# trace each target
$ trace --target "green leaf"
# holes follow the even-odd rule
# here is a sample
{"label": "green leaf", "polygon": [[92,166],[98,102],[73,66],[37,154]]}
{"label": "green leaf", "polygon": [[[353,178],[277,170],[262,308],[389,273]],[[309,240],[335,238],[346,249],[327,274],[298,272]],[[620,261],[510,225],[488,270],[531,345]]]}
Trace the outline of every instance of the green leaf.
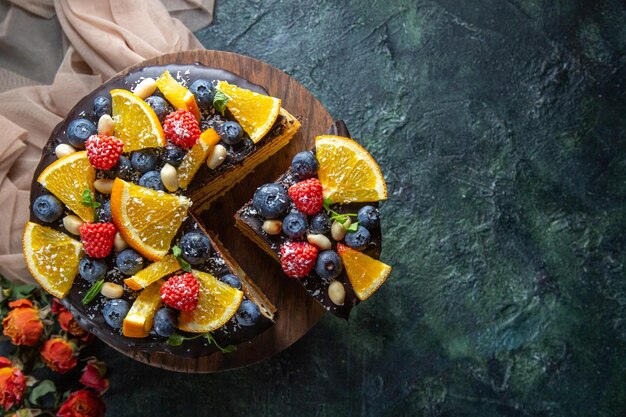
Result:
{"label": "green leaf", "polygon": [[209,332],[205,334],[205,336],[209,343],[214,345],[223,353],[231,353],[237,350],[237,347],[234,345],[227,345],[226,347],[222,348],[217,342],[210,332]]}
{"label": "green leaf", "polygon": [[82,300],[82,304],[85,305],[90,303],[100,292],[104,283],[104,279],[99,279],[101,280],[96,281],[88,291]]}
{"label": "green leaf", "polygon": [[230,99],[230,97],[223,92],[219,90],[218,89],[215,93],[213,101],[213,107],[215,108],[223,115],[226,108],[226,104]]}
{"label": "green leaf", "polygon": [[356,232],[358,230],[358,226],[359,222],[354,222],[356,223],[353,223],[348,227],[347,232]]}
{"label": "green leaf", "polygon": [[94,196],[89,189],[85,189],[82,195],[81,201],[79,202],[85,206],[94,208],[94,221],[97,222],[98,220],[97,212],[95,209],[99,208],[102,205],[96,201]]}
{"label": "green leaf", "polygon": [[332,204],[332,200],[329,198],[325,198],[323,201],[323,207],[326,212],[331,211],[330,208],[330,207]]}
{"label": "green leaf", "polygon": [[44,380],[35,386],[32,391],[29,397],[30,402],[36,405],[39,405],[39,399],[50,393],[56,393],[57,390],[55,384],[50,380]]}
{"label": "green leaf", "polygon": [[182,258],[182,250],[176,245],[172,247],[172,253],[175,258],[178,262],[180,266],[183,270],[187,272],[191,272],[192,270],[191,265],[186,261]]}
{"label": "green leaf", "polygon": [[31,285],[20,285],[13,287],[13,289],[12,294],[15,300],[16,299],[26,298],[34,291],[35,287]]}
{"label": "green leaf", "polygon": [[182,335],[177,333],[174,333],[168,337],[167,341],[168,345],[173,346],[178,346],[182,345],[182,344],[185,339],[186,338]]}

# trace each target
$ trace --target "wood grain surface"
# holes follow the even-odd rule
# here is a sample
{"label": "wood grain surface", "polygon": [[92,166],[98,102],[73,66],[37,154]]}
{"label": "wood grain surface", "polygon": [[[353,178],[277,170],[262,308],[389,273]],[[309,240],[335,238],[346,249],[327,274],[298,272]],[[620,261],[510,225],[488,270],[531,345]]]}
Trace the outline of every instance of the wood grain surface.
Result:
{"label": "wood grain surface", "polygon": [[237,209],[250,199],[257,187],[267,182],[271,182],[289,166],[292,156],[299,151],[312,148],[315,136],[324,133],[334,120],[320,102],[303,86],[285,73],[259,60],[228,52],[208,50],[195,50],[164,55],[147,60],[124,70],[116,75],[123,75],[139,67],[154,65],[181,64],[198,62],[210,67],[225,69],[263,87],[273,96],[282,99],[282,106],[301,120],[302,126],[290,144],[262,164],[224,196],[215,201],[210,209],[199,216],[208,229],[219,235],[220,240],[250,277],[278,309],[275,326],[249,342],[239,345],[237,351],[225,355],[218,353],[195,359],[187,359],[156,353],[120,352],[149,365],[180,372],[209,373],[242,367],[265,359],[285,349],[306,334],[322,317],[324,310],[305,291],[297,282],[286,277],[277,263],[235,228],[233,216]]}

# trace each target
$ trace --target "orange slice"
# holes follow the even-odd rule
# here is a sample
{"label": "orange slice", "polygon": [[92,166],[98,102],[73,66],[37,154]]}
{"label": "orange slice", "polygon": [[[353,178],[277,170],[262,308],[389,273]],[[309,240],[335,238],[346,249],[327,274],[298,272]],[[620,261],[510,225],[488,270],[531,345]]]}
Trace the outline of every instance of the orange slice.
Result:
{"label": "orange slice", "polygon": [[178,229],[187,215],[187,210],[192,204],[190,200],[185,197],[175,195],[142,187],[116,178],[113,184],[110,203],[113,220],[118,230],[126,242],[133,248],[149,259],[159,261],[166,255],[170,248],[170,244]]}
{"label": "orange slice", "polygon": [[123,322],[123,335],[127,337],[138,338],[147,337],[153,325],[154,317],[161,304],[160,288],[165,281],[161,280],[156,282],[144,289],[134,302],[125,318]]}
{"label": "orange slice", "polygon": [[159,279],[180,270],[181,268],[177,260],[171,255],[167,255],[160,261],[152,263],[147,267],[141,270],[131,277],[124,280],[126,285],[133,290],[140,290],[147,287]]}
{"label": "orange slice", "polygon": [[226,104],[226,106],[242,127],[254,143],[258,142],[267,134],[274,124],[280,112],[281,106],[281,100],[273,97],[261,94],[230,84],[225,81],[218,81],[217,89],[227,95],[230,99]]}
{"label": "orange slice", "polygon": [[195,333],[203,333],[215,330],[223,326],[236,312],[243,298],[243,292],[232,287],[218,280],[210,274],[193,270],[193,274],[200,284],[198,304],[196,308],[192,311],[181,311],[179,318],[179,322],[178,327],[182,330]]}
{"label": "orange slice", "polygon": [[95,170],[88,160],[86,151],[81,151],[70,154],[55,161],[47,167],[39,176],[37,181],[57,197],[85,222],[94,222],[94,213],[93,208],[81,204],[82,197],[85,190],[89,189],[93,195],[94,192]]}
{"label": "orange slice", "polygon": [[47,292],[58,298],[64,298],[71,289],[75,277],[78,272],[78,267],[81,256],[82,244],[66,235],[50,228],[29,221],[25,227],[22,241],[23,245],[23,251],[28,268],[35,279]]}
{"label": "orange slice", "polygon": [[343,265],[352,286],[357,296],[361,301],[369,298],[385,281],[393,268],[369,256],[339,243],[337,245],[338,253],[342,259]]}
{"label": "orange slice", "polygon": [[387,198],[386,184],[380,168],[374,159],[365,149],[352,139],[340,136],[324,135],[316,137],[316,155],[319,162],[318,176],[323,188],[324,198],[330,198],[334,203],[369,202],[383,200]]}
{"label": "orange slice", "polygon": [[130,152],[141,149],[148,148],[162,147],[166,145],[166,139],[160,122],[151,107],[142,99],[130,91],[121,89],[115,89],[110,91],[112,99],[112,113],[115,124],[115,136],[124,141],[124,152]]}
{"label": "orange slice", "polygon": [[193,94],[186,88],[174,79],[167,69],[156,81],[156,85],[170,103],[177,109],[183,109],[192,112],[197,120],[200,121],[201,115]]}
{"label": "orange slice", "polygon": [[211,149],[221,140],[218,134],[212,127],[202,133],[198,141],[184,157],[178,169],[178,176],[179,186],[184,189],[189,185],[195,174],[206,159]]}

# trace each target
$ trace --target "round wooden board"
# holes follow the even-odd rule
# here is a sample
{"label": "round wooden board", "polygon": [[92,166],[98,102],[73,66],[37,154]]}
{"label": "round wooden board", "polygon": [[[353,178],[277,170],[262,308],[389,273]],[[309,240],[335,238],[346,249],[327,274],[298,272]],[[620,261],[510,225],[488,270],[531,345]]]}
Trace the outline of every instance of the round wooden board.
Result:
{"label": "round wooden board", "polygon": [[248,343],[241,344],[235,352],[228,354],[217,353],[196,359],[187,359],[158,353],[126,352],[116,348],[121,353],[149,365],[180,372],[209,373],[242,367],[265,359],[285,349],[306,334],[322,317],[324,310],[297,282],[286,277],[277,263],[235,228],[233,214],[249,200],[258,186],[272,181],[289,167],[293,155],[301,150],[313,148],[314,136],[325,133],[334,120],[321,103],[303,86],[285,73],[259,60],[233,53],[210,50],[195,50],[169,54],[149,59],[122,71],[116,75],[123,75],[139,67],[154,65],[183,64],[198,62],[210,67],[225,69],[263,87],[273,96],[282,99],[282,106],[301,121],[302,125],[299,131],[289,144],[250,174],[225,195],[214,202],[209,211],[202,215],[201,219],[207,228],[218,234],[221,241],[243,269],[276,307],[278,312],[275,325]]}

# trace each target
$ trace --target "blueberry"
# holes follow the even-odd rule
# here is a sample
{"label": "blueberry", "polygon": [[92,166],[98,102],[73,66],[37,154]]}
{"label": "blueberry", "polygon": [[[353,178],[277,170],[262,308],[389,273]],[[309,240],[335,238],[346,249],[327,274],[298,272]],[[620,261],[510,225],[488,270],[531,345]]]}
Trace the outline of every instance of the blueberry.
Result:
{"label": "blueberry", "polygon": [[105,202],[101,203],[101,205],[98,210],[98,220],[101,222],[112,222],[112,218],[110,204],[110,200],[106,200]]}
{"label": "blueberry", "polygon": [[228,121],[223,124],[220,129],[219,132],[220,139],[225,143],[229,145],[234,145],[238,143],[242,140],[243,136],[243,130],[240,124],[236,122],[232,121]]}
{"label": "blueberry", "polygon": [[119,329],[122,327],[124,319],[128,313],[130,307],[129,303],[125,300],[121,299],[114,299],[105,303],[102,312],[105,320],[107,324],[115,329]]}
{"label": "blueberry", "polygon": [[240,290],[242,289],[242,285],[240,280],[236,275],[232,274],[228,274],[219,278],[220,280],[221,281],[227,284],[232,287]]}
{"label": "blueberry", "polygon": [[98,119],[105,114],[111,114],[111,103],[108,97],[104,96],[99,96],[94,99],[93,107],[93,111],[95,115]]}
{"label": "blueberry", "polygon": [[310,229],[311,233],[318,234],[324,234],[328,233],[331,229],[331,224],[328,215],[322,212],[323,213],[319,213],[313,217],[310,223]]}
{"label": "blueberry", "polygon": [[379,210],[372,206],[368,205],[361,208],[358,212],[358,217],[359,225],[371,230],[379,225],[380,221]]}
{"label": "blueberry", "polygon": [[167,337],[171,336],[174,332],[177,326],[178,321],[176,313],[172,310],[168,308],[160,308],[156,313],[154,319],[154,330],[158,335],[163,337]]}
{"label": "blueberry", "polygon": [[289,208],[290,201],[287,193],[284,187],[280,184],[274,183],[270,183],[259,187],[256,191],[253,198],[253,205],[260,216],[270,219],[280,218]]}
{"label": "blueberry", "polygon": [[255,324],[260,318],[261,314],[259,307],[253,302],[249,300],[243,300],[235,316],[238,323],[242,326],[251,326]]}
{"label": "blueberry", "polygon": [[215,89],[212,83],[210,81],[199,79],[192,83],[189,89],[194,95],[197,103],[200,107],[205,108],[211,106],[214,98]]}
{"label": "blueberry", "polygon": [[162,182],[160,173],[157,171],[149,171],[142,175],[139,180],[139,185],[148,188],[159,191],[163,191],[164,187]]}
{"label": "blueberry", "polygon": [[116,264],[119,270],[126,275],[130,276],[135,274],[141,270],[143,266],[143,260],[142,256],[132,249],[126,249],[118,253],[116,257]]}
{"label": "blueberry", "polygon": [[340,274],[343,269],[343,264],[341,259],[335,251],[331,250],[326,250],[319,253],[315,265],[315,271],[319,277],[325,280],[331,280],[335,278]]}
{"label": "blueberry", "polygon": [[201,264],[203,262],[209,257],[210,251],[210,243],[208,238],[203,234],[195,232],[191,232],[184,235],[180,240],[178,245],[182,251],[182,257],[189,263],[193,265]]}
{"label": "blueberry", "polygon": [[95,124],[89,120],[84,118],[80,118],[71,121],[68,126],[66,132],[68,139],[69,143],[74,147],[80,149],[84,149],[86,140],[92,135],[97,134],[97,128]]}
{"label": "blueberry", "polygon": [[301,179],[309,178],[315,176],[319,168],[319,164],[317,158],[312,152],[308,151],[304,151],[298,153],[293,157],[291,165],[293,172],[297,174]]}
{"label": "blueberry", "polygon": [[181,148],[177,147],[173,145],[168,145],[165,149],[165,153],[164,158],[165,162],[175,167],[179,167],[183,159],[187,153],[187,151]]}
{"label": "blueberry", "polygon": [[285,235],[292,239],[298,239],[302,237],[305,232],[307,228],[307,222],[305,217],[302,213],[294,212],[289,214],[283,219],[282,226],[282,230]]}
{"label": "blueberry", "polygon": [[63,205],[57,198],[52,195],[44,194],[37,197],[32,206],[33,212],[37,218],[44,222],[53,222],[59,219],[63,214]]}
{"label": "blueberry", "polygon": [[119,159],[118,164],[113,168],[106,173],[112,177],[118,177],[127,180],[131,178],[133,171],[129,158],[123,155],[121,155]]}
{"label": "blueberry", "polygon": [[79,265],[79,273],[82,278],[91,283],[92,283],[104,277],[106,273],[107,269],[106,262],[102,259],[91,258],[86,256],[80,260]]}
{"label": "blueberry", "polygon": [[166,117],[166,116],[174,110],[165,99],[161,97],[157,96],[150,96],[145,99],[145,101],[153,110],[162,124]]}
{"label": "blueberry", "polygon": [[131,159],[131,166],[142,174],[155,169],[157,161],[157,155],[155,151],[151,149],[142,149],[144,150],[133,152]]}
{"label": "blueberry", "polygon": [[359,225],[357,231],[353,232],[348,232],[345,236],[345,243],[350,247],[357,250],[362,250],[366,248],[370,242],[371,238],[370,232],[363,226]]}

